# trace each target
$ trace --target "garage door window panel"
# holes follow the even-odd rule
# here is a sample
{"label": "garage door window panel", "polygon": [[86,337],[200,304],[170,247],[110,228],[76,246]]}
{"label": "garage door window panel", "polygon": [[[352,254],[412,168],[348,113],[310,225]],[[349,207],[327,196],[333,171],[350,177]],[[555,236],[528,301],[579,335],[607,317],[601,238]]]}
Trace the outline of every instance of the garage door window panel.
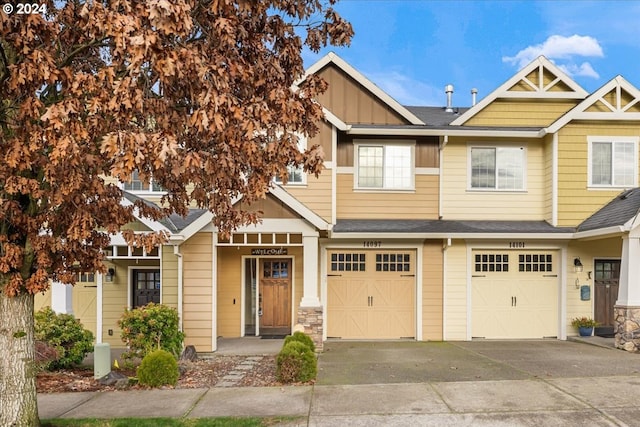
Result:
{"label": "garage door window panel", "polygon": [[376,271],[381,272],[409,272],[411,269],[411,261],[410,254],[406,253],[378,253],[376,256]]}
{"label": "garage door window panel", "polygon": [[475,254],[475,272],[509,272],[509,254]]}
{"label": "garage door window panel", "polygon": [[553,258],[551,254],[546,254],[543,253],[539,254],[519,254],[519,272],[553,272]]}
{"label": "garage door window panel", "polygon": [[366,271],[366,255],[363,253],[332,253],[331,256],[331,272],[358,271]]}

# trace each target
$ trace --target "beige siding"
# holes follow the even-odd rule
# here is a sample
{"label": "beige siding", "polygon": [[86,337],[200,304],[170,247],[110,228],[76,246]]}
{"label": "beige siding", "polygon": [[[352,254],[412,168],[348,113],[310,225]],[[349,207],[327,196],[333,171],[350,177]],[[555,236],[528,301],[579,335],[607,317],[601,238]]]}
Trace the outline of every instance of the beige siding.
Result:
{"label": "beige siding", "polygon": [[[577,330],[571,326],[571,320],[576,317],[586,316],[590,317],[594,317],[593,307],[595,295],[594,283],[593,279],[589,280],[587,274],[594,271],[594,260],[597,258],[621,258],[622,241],[620,237],[615,237],[602,240],[578,241],[572,242],[569,246],[567,252],[567,264],[569,268],[567,273],[566,292],[567,305],[565,325],[568,336],[577,335]],[[587,301],[582,301],[580,297],[580,289],[576,289],[576,279],[579,279],[579,285],[589,284],[591,288],[591,299]],[[582,273],[575,273],[572,266],[574,258],[579,256],[584,268]]]}
{"label": "beige siding", "polygon": [[161,276],[162,284],[161,288],[162,294],[162,303],[177,309],[178,307],[178,259],[174,253],[173,246],[162,246],[162,263]]}
{"label": "beige siding", "polygon": [[637,122],[615,122],[595,123],[575,122],[566,126],[559,131],[558,156],[558,218],[560,226],[576,226],[604,205],[621,192],[621,187],[609,190],[603,189],[588,189],[588,136],[640,136],[640,128]]}
{"label": "beige siding", "polygon": [[354,191],[354,179],[353,174],[337,174],[337,217],[343,219],[411,219],[415,218],[426,219],[438,219],[438,175],[415,175],[416,190],[410,192],[378,191]]}
{"label": "beige siding", "polygon": [[[154,266],[159,269],[157,260],[141,260],[137,262],[133,260],[116,260],[108,263],[107,267],[114,266],[116,270],[116,274],[112,282],[104,282],[103,287],[103,319],[102,336],[103,342],[107,342],[114,348],[122,348],[124,345],[120,337],[120,329],[117,324],[123,313],[129,306],[130,297],[129,295],[131,291],[129,282],[130,278],[130,268],[150,267]],[[113,331],[113,335],[108,334],[109,329]]]}
{"label": "beige siding", "polygon": [[[543,146],[539,140],[517,141],[501,141],[502,144],[513,143],[517,145],[523,144],[527,149],[527,166],[526,191],[486,191],[468,190],[469,165],[468,160],[468,146],[466,141],[450,140],[445,149],[444,156],[442,191],[443,217],[448,220],[541,220],[545,218],[545,202],[548,198],[545,185],[546,175]],[[473,139],[473,143],[488,144],[497,142],[489,140]]]}
{"label": "beige siding", "polygon": [[[242,282],[243,256],[250,256],[251,248],[247,247],[218,247],[218,255],[217,322],[217,335],[224,337],[240,337],[242,330],[241,324],[242,298]],[[275,258],[294,258],[294,273],[292,283],[292,327],[296,322],[297,312],[303,292],[303,253],[301,247],[288,247],[288,254]]]}
{"label": "beige siding", "polygon": [[525,101],[509,100],[496,100],[490,104],[465,123],[465,126],[531,126],[535,127],[540,126],[548,126],[565,113],[576,105],[577,101],[561,101],[529,100]]}
{"label": "beige siding", "polygon": [[329,84],[328,90],[318,97],[319,102],[344,122],[352,124],[405,124],[406,121],[365,88],[339,69],[331,65],[324,68],[317,73]]}
{"label": "beige siding", "polygon": [[443,306],[442,257],[442,241],[428,241],[424,243],[422,261],[423,267],[422,276],[423,280],[422,295],[422,325],[423,329],[422,340],[432,340],[441,341],[443,338],[442,334]]}
{"label": "beige siding", "polygon": [[446,263],[444,267],[446,280],[445,285],[445,310],[446,314],[445,321],[445,339],[450,341],[453,340],[467,340],[467,249],[464,241],[457,241],[453,241],[452,246],[446,249]]}
{"label": "beige siding", "polygon": [[326,170],[317,178],[312,175],[307,176],[307,184],[303,186],[290,185],[285,187],[287,191],[303,204],[327,221],[331,221],[332,208],[331,185],[332,181],[331,170]]}
{"label": "beige siding", "polygon": [[183,292],[184,296],[183,307],[183,326],[186,336],[185,345],[193,345],[200,351],[211,351],[213,347],[212,342],[212,326],[213,300],[212,296],[213,282],[213,258],[212,233],[203,233],[195,235],[181,245],[181,252],[183,256]]}

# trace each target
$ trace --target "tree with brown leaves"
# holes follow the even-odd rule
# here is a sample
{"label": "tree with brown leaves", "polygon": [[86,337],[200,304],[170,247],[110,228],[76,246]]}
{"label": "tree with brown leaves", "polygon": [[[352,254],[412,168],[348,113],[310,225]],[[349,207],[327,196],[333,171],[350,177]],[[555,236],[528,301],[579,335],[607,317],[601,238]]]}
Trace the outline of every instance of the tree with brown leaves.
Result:
{"label": "tree with brown leaves", "polygon": [[[308,173],[319,174],[323,156],[319,146],[298,152],[297,135],[313,136],[323,112],[313,98],[326,89],[326,83],[312,76],[300,88],[294,82],[304,74],[301,51],[305,46],[315,52],[327,44],[347,45],[353,30],[333,9],[336,0],[95,0],[48,1],[30,14],[0,12],[0,425],[38,426],[34,369],[33,294],[46,290],[51,280],[73,284],[75,271],[104,271],[102,250],[109,244],[109,236],[134,219],[134,211],[155,220],[172,213],[185,214],[190,203],[213,211],[215,224],[222,232],[259,220],[254,213],[234,209],[232,202],[240,193],[249,202],[264,196],[275,176],[286,180],[288,164],[302,165]],[[152,178],[167,191],[159,209],[143,204],[121,206],[121,189],[104,177],[127,182],[136,170],[143,181]],[[149,247],[163,243],[164,235],[123,233],[130,244]]]}

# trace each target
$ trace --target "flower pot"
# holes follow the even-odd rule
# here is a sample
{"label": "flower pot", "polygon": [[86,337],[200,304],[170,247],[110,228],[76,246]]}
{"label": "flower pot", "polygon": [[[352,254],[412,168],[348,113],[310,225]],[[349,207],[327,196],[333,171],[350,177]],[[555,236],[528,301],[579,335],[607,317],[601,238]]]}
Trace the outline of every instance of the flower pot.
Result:
{"label": "flower pot", "polygon": [[582,336],[591,336],[593,333],[593,327],[579,327],[579,335]]}

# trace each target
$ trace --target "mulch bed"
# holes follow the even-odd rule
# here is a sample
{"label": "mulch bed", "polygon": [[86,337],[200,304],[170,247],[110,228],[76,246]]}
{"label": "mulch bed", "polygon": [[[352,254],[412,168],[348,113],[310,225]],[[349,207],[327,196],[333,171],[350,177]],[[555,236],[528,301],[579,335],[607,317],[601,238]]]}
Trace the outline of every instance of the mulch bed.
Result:
{"label": "mulch bed", "polygon": [[[201,359],[194,362],[179,362],[183,369],[183,373],[180,377],[175,388],[207,388],[215,386],[226,375],[247,358],[243,356],[217,356],[210,359]],[[37,392],[42,393],[74,392],[95,391],[104,391],[115,390],[115,386],[102,386],[93,376],[92,368],[81,367],[76,369],[47,372],[42,372],[37,375]],[[274,356],[265,356],[262,360],[258,361],[252,370],[247,371],[243,379],[236,386],[248,387],[255,386],[279,386],[284,385],[277,381],[275,373],[276,364]],[[119,371],[130,377],[135,377],[135,370],[128,370],[122,369]],[[135,384],[128,387],[130,389],[146,389],[147,387]]]}

